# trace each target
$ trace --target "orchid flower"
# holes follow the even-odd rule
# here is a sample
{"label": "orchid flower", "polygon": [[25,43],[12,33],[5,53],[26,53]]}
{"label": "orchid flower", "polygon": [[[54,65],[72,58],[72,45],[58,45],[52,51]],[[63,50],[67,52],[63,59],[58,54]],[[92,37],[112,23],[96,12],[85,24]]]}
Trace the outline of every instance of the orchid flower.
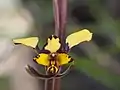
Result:
{"label": "orchid flower", "polygon": [[[67,36],[65,42],[63,43],[61,43],[61,41],[59,37],[55,35],[51,35],[48,39],[47,37],[46,43],[41,50],[40,48],[39,50],[38,46],[39,38],[37,37],[31,37],[27,38],[15,39],[13,41],[15,45],[18,44],[22,44],[29,47],[33,48],[37,55],[33,58],[33,62],[34,60],[37,64],[42,65],[45,67],[45,72],[46,70],[47,74],[42,74],[37,71],[32,67],[28,65],[26,66],[26,70],[33,76],[40,78],[44,78],[43,79],[47,78],[49,79],[54,77],[58,77],[58,78],[63,76],[67,74],[70,69],[70,68],[74,63],[73,64],[74,60],[69,54],[70,50],[70,49],[79,44],[85,41],[90,41],[92,38],[92,34],[89,30],[85,29],[78,31]],[[60,71],[62,70],[60,70],[63,65],[67,65],[65,64],[70,64],[68,68],[63,72],[61,73]]]}

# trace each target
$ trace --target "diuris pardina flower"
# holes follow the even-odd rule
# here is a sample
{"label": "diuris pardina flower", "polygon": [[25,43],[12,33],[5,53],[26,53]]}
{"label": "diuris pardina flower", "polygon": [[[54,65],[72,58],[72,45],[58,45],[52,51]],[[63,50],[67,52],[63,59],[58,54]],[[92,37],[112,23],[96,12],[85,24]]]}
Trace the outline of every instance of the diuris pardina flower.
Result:
{"label": "diuris pardina flower", "polygon": [[[79,31],[69,35],[69,37],[68,35],[65,41],[63,45],[63,42],[62,44],[60,38],[54,35],[52,35],[48,38],[46,43],[43,47],[42,49],[36,50],[37,44],[38,46],[39,38],[37,37],[32,37],[19,39],[15,39],[12,41],[16,44],[22,44],[28,46],[32,48],[36,51],[37,51],[37,56],[32,59],[37,63],[37,64],[45,66],[45,69],[48,75],[42,75],[41,73],[41,76],[47,78],[47,77],[49,78],[53,76],[54,76],[58,77],[63,75],[58,71],[60,71],[60,67],[66,64],[73,63],[74,61],[72,57],[70,56],[69,56],[68,52],[69,52],[71,48],[77,45],[82,42],[86,41],[90,41],[92,37],[92,33],[88,30],[86,29],[82,29],[84,30]],[[33,71],[31,72],[37,73],[33,68],[29,66],[29,68]],[[30,72],[32,71],[27,70]],[[65,49],[60,49],[63,48]],[[39,74],[38,76],[40,76]]]}

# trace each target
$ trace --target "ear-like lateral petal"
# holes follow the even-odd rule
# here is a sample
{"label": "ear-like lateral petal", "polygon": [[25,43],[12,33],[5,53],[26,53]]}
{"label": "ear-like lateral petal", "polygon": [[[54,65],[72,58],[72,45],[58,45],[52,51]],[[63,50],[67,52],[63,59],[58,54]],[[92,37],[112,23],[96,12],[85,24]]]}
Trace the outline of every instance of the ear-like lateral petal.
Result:
{"label": "ear-like lateral petal", "polygon": [[49,37],[45,46],[44,47],[45,50],[49,50],[51,52],[55,52],[59,49],[61,45],[60,40],[57,36],[53,35]]}
{"label": "ear-like lateral petal", "polygon": [[25,38],[17,39],[13,39],[14,44],[21,44],[34,48],[36,48],[37,44],[38,44],[39,38],[37,37],[28,37],[30,38]]}
{"label": "ear-like lateral petal", "polygon": [[58,54],[57,58],[60,65],[60,66],[66,64],[67,64],[72,61],[74,60],[67,54],[65,53],[61,53],[59,54]]}
{"label": "ear-like lateral petal", "polygon": [[39,54],[35,59],[34,57],[35,62],[36,62],[41,65],[48,66],[49,66],[49,55],[44,53]]}
{"label": "ear-like lateral petal", "polygon": [[69,35],[66,39],[66,43],[68,43],[69,48],[71,48],[76,45],[77,45],[82,42],[86,41],[90,41],[92,38],[92,34],[89,30],[85,29],[81,30],[83,31],[79,31]]}

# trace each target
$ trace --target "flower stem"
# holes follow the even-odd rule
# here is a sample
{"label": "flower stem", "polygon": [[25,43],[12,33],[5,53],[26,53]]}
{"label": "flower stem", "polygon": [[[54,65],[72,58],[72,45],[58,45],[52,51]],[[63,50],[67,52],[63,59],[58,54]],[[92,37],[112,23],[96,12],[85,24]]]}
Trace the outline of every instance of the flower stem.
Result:
{"label": "flower stem", "polygon": [[66,40],[65,39],[65,33],[66,25],[67,11],[67,0],[53,0],[54,11],[55,25],[55,35],[57,35],[61,40],[62,41]]}
{"label": "flower stem", "polygon": [[[61,40],[62,45],[65,41],[65,35],[66,31],[65,33],[66,28],[66,24],[67,12],[67,0],[53,0],[53,5],[54,13],[55,27],[55,35],[59,37]],[[55,79],[57,78],[53,78],[53,79],[46,80],[45,83],[45,90],[60,90],[60,83],[61,79],[59,78]]]}

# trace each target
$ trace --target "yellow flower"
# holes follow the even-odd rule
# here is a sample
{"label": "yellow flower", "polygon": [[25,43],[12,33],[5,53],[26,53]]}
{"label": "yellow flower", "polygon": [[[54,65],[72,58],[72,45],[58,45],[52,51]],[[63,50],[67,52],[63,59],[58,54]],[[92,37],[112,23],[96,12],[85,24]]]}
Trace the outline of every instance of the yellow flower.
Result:
{"label": "yellow flower", "polygon": [[[68,37],[67,37],[65,42],[63,46],[61,42],[61,41],[58,36],[52,35],[48,38],[46,43],[43,47],[43,49],[39,50],[41,52],[37,52],[37,56],[36,57],[35,56],[33,60],[38,64],[45,66],[46,68],[47,73],[55,74],[58,73],[59,70],[62,65],[67,64],[73,62],[73,61],[72,57],[68,55],[68,51],[73,47],[77,45],[82,42],[86,41],[90,41],[92,38],[92,34],[89,30],[85,29],[82,30],[77,32],[76,32],[72,34],[68,35]],[[28,37],[30,38],[15,39],[12,41],[16,44],[21,44],[31,47],[35,50],[37,45],[38,45],[39,38],[37,37]],[[61,50],[62,47],[64,47],[64,50]]]}

